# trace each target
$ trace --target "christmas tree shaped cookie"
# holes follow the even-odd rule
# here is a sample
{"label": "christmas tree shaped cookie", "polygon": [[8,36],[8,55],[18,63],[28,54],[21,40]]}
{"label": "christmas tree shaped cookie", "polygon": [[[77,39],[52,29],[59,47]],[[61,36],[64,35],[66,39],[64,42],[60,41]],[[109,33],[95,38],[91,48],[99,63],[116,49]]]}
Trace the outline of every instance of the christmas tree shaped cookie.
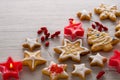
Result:
{"label": "christmas tree shaped cookie", "polygon": [[88,44],[91,45],[91,51],[95,52],[98,51],[102,51],[100,50],[105,51],[110,51],[113,47],[113,45],[117,44],[119,41],[120,40],[114,37],[111,37],[108,33],[104,32],[101,32],[96,30],[92,28],[88,28],[87,37]]}

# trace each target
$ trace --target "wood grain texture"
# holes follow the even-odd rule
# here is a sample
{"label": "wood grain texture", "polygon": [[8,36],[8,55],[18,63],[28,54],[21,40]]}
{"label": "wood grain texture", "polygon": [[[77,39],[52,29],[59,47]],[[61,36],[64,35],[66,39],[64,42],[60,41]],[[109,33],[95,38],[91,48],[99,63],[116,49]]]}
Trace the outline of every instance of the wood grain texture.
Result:
{"label": "wood grain texture", "polygon": [[[24,41],[26,37],[35,38],[40,36],[37,36],[36,31],[42,26],[47,26],[49,30],[51,33],[57,30],[61,30],[63,34],[63,32],[63,28],[68,24],[68,18],[72,17],[73,18],[77,21],[79,22],[79,20],[76,16],[76,13],[81,10],[85,9],[92,12],[93,14],[93,20],[99,21],[99,17],[93,12],[94,7],[100,6],[98,5],[102,3],[113,5],[113,4],[117,5],[120,10],[119,0],[0,0],[0,62],[2,62],[6,60],[8,56],[12,56],[14,60],[19,60],[23,59],[23,51],[22,46],[21,46]],[[21,80],[49,80],[49,77],[46,76],[41,74],[41,69],[48,65],[51,60],[55,60],[53,61],[58,62],[57,60],[59,55],[56,55],[53,50],[52,48],[56,46],[61,45],[61,42],[63,38],[63,35],[62,33],[60,37],[61,38],[55,39],[50,41],[50,45],[51,44],[49,48],[45,48],[43,45],[41,49],[42,55],[42,56],[48,60],[48,62],[46,65],[38,66],[36,70],[37,71],[31,72],[29,71],[28,67],[24,67],[23,72],[20,73]],[[89,66],[88,55],[86,56],[81,57],[81,63],[86,63],[87,67],[90,67],[93,71],[91,75],[86,77],[88,78],[85,80],[96,80],[95,77],[98,71],[102,70],[101,68],[95,67],[91,67]],[[120,78],[120,74],[114,71],[107,71],[104,78],[101,80],[119,80]],[[114,28],[116,24],[115,22],[111,22],[110,20],[104,20],[106,21],[101,21],[103,24],[109,27],[109,32],[111,36],[114,36]],[[70,75],[69,80],[80,80],[79,78],[71,76],[70,72],[72,72],[72,65],[73,63],[77,64],[76,63],[69,60],[65,62],[62,63],[66,63],[68,64],[68,68],[67,70],[69,74]],[[83,21],[83,26],[86,31],[88,27],[89,27],[91,22],[85,21]],[[113,53],[113,49],[111,52],[105,53],[106,52],[101,52],[101,54],[109,58]],[[89,48],[88,44],[86,42],[86,34],[85,32],[85,37],[83,40],[83,45]],[[120,45],[120,44],[119,44],[115,46],[114,49],[119,49]],[[106,66],[105,69],[108,69]]]}

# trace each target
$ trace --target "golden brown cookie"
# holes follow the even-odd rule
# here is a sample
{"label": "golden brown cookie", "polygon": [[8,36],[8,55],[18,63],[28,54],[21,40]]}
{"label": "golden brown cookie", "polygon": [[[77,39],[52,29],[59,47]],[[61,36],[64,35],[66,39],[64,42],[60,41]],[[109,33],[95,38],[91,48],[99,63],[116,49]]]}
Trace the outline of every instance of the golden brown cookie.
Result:
{"label": "golden brown cookie", "polygon": [[90,62],[91,60],[90,65],[92,66],[96,66],[103,67],[106,62],[107,62],[107,58],[102,56],[98,53],[95,55],[93,55],[89,56]]}
{"label": "golden brown cookie", "polygon": [[87,48],[83,47],[82,46],[82,40],[81,39],[75,40],[77,41],[72,42],[67,39],[64,39],[63,44],[63,46],[58,46],[55,48],[54,49],[55,52],[59,54],[60,54],[59,59],[59,61],[64,61],[68,59],[69,58],[71,58],[73,61],[80,62],[80,55],[85,55],[89,53],[89,50]]}
{"label": "golden brown cookie", "polygon": [[81,63],[83,64],[79,64],[75,65],[74,63],[74,69],[72,73],[72,75],[77,76],[78,76],[83,80],[85,80],[86,75],[90,74],[92,71],[92,70],[86,67],[85,64]]}
{"label": "golden brown cookie", "polygon": [[117,38],[120,38],[120,20],[119,23],[116,25],[115,30],[116,30],[115,35]]}
{"label": "golden brown cookie", "polygon": [[40,48],[41,46],[39,42],[38,43],[38,39],[34,39],[26,38],[25,42],[22,46],[24,47],[22,48],[26,48],[30,50],[31,51],[35,50],[36,48]]}
{"label": "golden brown cookie", "polygon": [[113,47],[113,45],[117,44],[119,41],[120,40],[114,37],[111,37],[108,33],[104,32],[101,32],[96,30],[92,28],[88,28],[87,37],[88,44],[91,45],[91,50],[94,52],[103,50],[101,51],[110,51]]}
{"label": "golden brown cookie", "polygon": [[85,10],[83,10],[79,12],[78,11],[77,15],[80,20],[91,20],[92,14],[92,13]]}
{"label": "golden brown cookie", "polygon": [[102,19],[100,20],[109,19],[113,21],[116,21],[116,17],[120,16],[120,11],[118,11],[117,6],[113,5],[110,6],[110,5],[101,4],[100,6],[94,9],[94,11],[95,13],[100,15],[100,19]]}
{"label": "golden brown cookie", "polygon": [[39,49],[38,51],[34,52],[24,51],[24,54],[23,65],[28,66],[30,66],[28,67],[32,70],[30,71],[34,71],[36,67],[37,66],[43,64],[47,63],[45,62],[47,61],[43,58],[42,58],[40,53],[41,53]]}
{"label": "golden brown cookie", "polygon": [[62,78],[65,79],[69,78],[68,77],[68,75],[66,71],[65,72],[67,65],[65,64],[57,64],[52,61],[51,62],[49,66],[49,67],[44,68],[42,71],[43,74],[50,76],[50,80],[58,80]]}

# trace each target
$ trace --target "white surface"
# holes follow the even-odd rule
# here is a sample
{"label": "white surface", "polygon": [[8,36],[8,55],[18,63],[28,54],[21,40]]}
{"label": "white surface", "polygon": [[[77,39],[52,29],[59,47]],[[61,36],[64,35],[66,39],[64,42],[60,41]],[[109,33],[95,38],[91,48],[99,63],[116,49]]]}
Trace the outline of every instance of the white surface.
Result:
{"label": "white surface", "polygon": [[[99,20],[99,18],[93,11],[94,7],[100,6],[98,5],[102,3],[109,4],[116,4],[120,10],[119,0],[0,0],[0,62],[6,61],[6,60],[8,56],[12,56],[14,60],[19,60],[23,59],[23,51],[22,46],[21,46],[24,41],[26,37],[28,37],[32,38],[37,37],[36,31],[42,26],[47,26],[49,30],[49,31],[53,32],[57,30],[61,30],[63,33],[63,30],[64,26],[68,25],[68,18],[72,17],[73,18],[77,21],[79,22],[79,20],[76,16],[76,13],[81,10],[85,9],[92,12],[93,14],[93,20]],[[46,65],[38,66],[36,70],[37,71],[31,72],[28,67],[24,67],[23,72],[20,73],[21,80],[49,80],[49,77],[46,76],[41,74],[41,69],[45,67],[46,67],[47,63]],[[59,39],[55,39],[50,42],[50,47],[48,48],[47,49],[42,46],[41,50],[42,54],[43,57],[47,59],[47,60],[49,64],[50,60],[55,60],[53,61],[58,62],[57,59],[59,55],[56,55],[53,50],[52,47],[54,47],[60,45],[61,45],[61,40],[64,38],[62,37]],[[106,75],[105,76],[102,80],[119,80],[120,78],[120,74],[114,71],[107,71]],[[114,21],[114,23],[109,20],[104,20],[106,21],[102,21],[103,24],[109,27],[109,32],[113,37],[114,33],[114,27],[116,23]],[[77,77],[73,77],[70,73],[72,72],[72,64],[75,63],[70,60],[67,61],[62,63],[66,63],[69,65],[67,69],[68,72],[70,76],[69,75],[69,80],[81,80]],[[96,67],[91,67],[91,68],[93,71],[91,75],[86,77],[88,78],[85,80],[96,80],[95,77],[96,73],[103,69]],[[81,56],[81,63],[85,63],[90,69],[88,57],[87,56],[83,56],[82,58]],[[107,57],[108,59],[113,53],[113,49],[112,51],[107,53],[103,52],[100,52],[102,55]],[[84,27],[86,31],[87,29],[90,25],[90,22],[87,21],[83,21],[83,27]],[[88,44],[87,46],[86,38],[85,39],[84,37],[83,42],[84,46],[89,48]],[[120,45],[120,44],[119,44],[115,46],[114,49],[119,49]],[[49,54],[50,51],[51,57]],[[86,34],[85,33],[85,38],[86,36]],[[61,37],[63,35],[62,33]]]}

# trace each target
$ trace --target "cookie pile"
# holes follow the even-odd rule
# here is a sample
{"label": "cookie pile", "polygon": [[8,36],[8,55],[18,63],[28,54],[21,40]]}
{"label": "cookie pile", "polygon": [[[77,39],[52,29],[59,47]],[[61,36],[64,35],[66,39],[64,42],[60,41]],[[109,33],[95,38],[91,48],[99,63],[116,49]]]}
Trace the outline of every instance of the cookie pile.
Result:
{"label": "cookie pile", "polygon": [[[69,59],[77,63],[75,64],[73,64],[73,70],[71,73],[71,75],[80,77],[82,79],[80,80],[85,80],[87,75],[93,72],[92,71],[90,68],[87,68],[85,63],[80,63],[82,55],[83,56],[89,54],[88,59],[89,59],[91,68],[92,67],[95,66],[101,67],[103,68],[108,59],[100,54],[100,53],[95,54],[97,55],[91,55],[90,53],[94,52],[103,51],[107,52],[112,50],[114,45],[118,43],[119,43],[120,33],[120,22],[115,28],[116,31],[115,34],[116,37],[112,37],[107,33],[108,29],[106,26],[102,25],[102,23],[96,22],[89,27],[87,31],[87,41],[90,46],[90,49],[84,47],[82,38],[84,37],[84,30],[82,27],[82,22],[78,23],[75,23],[74,19],[70,18],[69,21],[69,25],[64,28],[64,34],[63,45],[54,47],[53,49],[55,53],[59,54],[58,60],[59,62],[63,62]],[[51,34],[47,28],[48,27],[41,27],[37,32],[37,33],[39,36],[39,38],[30,39],[32,38],[26,38],[25,41],[22,46],[24,51],[24,59],[20,62],[13,62],[12,58],[8,58],[8,61],[5,63],[1,63],[0,66],[0,72],[1,72],[3,76],[3,80],[8,80],[10,76],[11,77],[12,77],[19,80],[19,76],[18,74],[22,69],[22,64],[23,66],[27,66],[29,67],[31,71],[35,71],[36,67],[39,65],[45,64],[47,61],[46,59],[42,58],[40,48],[42,45],[43,44],[47,47],[50,45],[49,40],[52,39],[59,37],[59,36],[61,32],[59,31],[57,31],[52,34]],[[66,65],[68,64],[58,64],[53,61],[51,61],[49,66],[42,69],[42,73],[49,76],[50,78],[50,80],[57,80],[62,78],[67,79],[69,76],[66,70],[68,66]],[[117,18],[115,17],[120,16],[120,11],[117,10],[117,6],[111,6],[103,4],[102,3],[99,7],[94,9],[94,12],[99,15],[101,20],[107,19],[107,18],[113,21],[116,21]],[[116,50],[115,50],[114,54],[109,60],[109,66],[116,68],[117,72],[120,72],[120,52]],[[93,21],[91,20],[92,16],[92,13],[85,10],[78,12],[77,15],[80,20],[86,20]],[[105,74],[105,71],[101,71],[97,74],[96,78],[99,79]],[[71,39],[67,38],[66,35],[70,37],[71,37]],[[16,65],[19,64],[21,65]],[[43,32],[43,36],[42,34]]]}

